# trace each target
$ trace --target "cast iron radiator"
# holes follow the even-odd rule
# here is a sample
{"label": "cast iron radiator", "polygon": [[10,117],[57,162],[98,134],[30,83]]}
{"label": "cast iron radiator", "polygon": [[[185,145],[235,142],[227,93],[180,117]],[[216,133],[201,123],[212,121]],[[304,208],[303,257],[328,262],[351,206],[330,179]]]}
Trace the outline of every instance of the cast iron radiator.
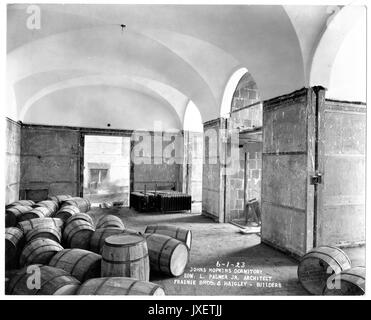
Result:
{"label": "cast iron radiator", "polygon": [[191,210],[191,206],[192,202],[190,195],[175,191],[144,192],[139,191],[135,192],[131,192],[130,199],[130,206],[139,212],[150,211],[170,212],[185,211]]}
{"label": "cast iron radiator", "polygon": [[157,195],[157,206],[158,210],[162,212],[171,211],[178,211],[191,210],[191,205],[192,203],[191,196],[187,194],[182,193],[175,191],[168,191],[166,192],[158,192]]}

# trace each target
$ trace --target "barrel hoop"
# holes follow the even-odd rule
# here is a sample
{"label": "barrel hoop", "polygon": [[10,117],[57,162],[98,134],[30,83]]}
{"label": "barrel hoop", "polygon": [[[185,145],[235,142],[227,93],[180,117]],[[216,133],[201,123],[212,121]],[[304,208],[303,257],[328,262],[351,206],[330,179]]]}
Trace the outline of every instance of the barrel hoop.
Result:
{"label": "barrel hoop", "polygon": [[158,258],[157,261],[158,259],[157,263],[159,270],[162,270],[161,265],[161,259],[163,250],[168,243],[169,242],[174,239],[172,238],[170,238],[166,240],[163,244],[159,252]]}
{"label": "barrel hoop", "polygon": [[[5,235],[9,235],[15,238],[19,241],[22,239],[23,235],[23,234],[19,235],[20,234],[18,233],[19,234],[15,233],[8,233]],[[6,240],[8,240],[12,241],[12,239],[6,238]],[[18,236],[18,235],[20,236],[19,237]]]}
{"label": "barrel hoop", "polygon": [[178,235],[180,231],[180,230],[179,226],[176,230],[175,238],[178,239]]}
{"label": "barrel hoop", "polygon": [[[89,227],[89,228],[80,229],[73,231],[75,232],[69,232],[67,235],[67,240],[70,241],[73,236],[74,236],[81,231],[83,231],[87,230],[94,231],[93,226],[92,228],[90,224]],[[72,231],[74,229],[70,230]]]}
{"label": "barrel hoop", "polygon": [[351,262],[349,258],[345,252],[339,248],[334,246],[327,246],[333,249],[335,249],[343,254],[346,258],[349,264],[351,265]]}
{"label": "barrel hoop", "polygon": [[365,280],[365,277],[360,275],[353,274],[346,272],[340,272],[342,273],[338,275],[341,275],[339,276],[346,275],[357,277],[361,279]]}
{"label": "barrel hoop", "polygon": [[[61,259],[61,258],[69,252],[68,248],[67,250],[66,250],[63,252],[62,253],[57,259],[55,265],[54,263],[54,267]],[[52,260],[54,258],[53,256]]]}
{"label": "barrel hoop", "polygon": [[144,239],[140,239],[139,241],[130,243],[128,244],[114,244],[108,243],[105,241],[104,245],[110,247],[120,247],[124,248],[127,247],[131,247],[139,244],[144,242],[146,240]]}
{"label": "barrel hoop", "polygon": [[68,283],[63,283],[57,287],[56,287],[54,292],[56,292],[61,288],[67,285],[79,285],[80,283],[81,282],[76,279],[70,276],[66,275],[66,277],[67,277],[72,281]]}
{"label": "barrel hoop", "polygon": [[102,239],[104,235],[104,230],[103,233],[102,231],[100,235],[99,235],[97,247],[96,249],[99,251],[100,247],[100,244]]}
{"label": "barrel hoop", "polygon": [[120,264],[118,265],[129,264],[134,263],[142,260],[148,257],[148,254],[145,255],[139,258],[131,260],[125,261],[115,261],[109,260],[103,257],[102,258],[103,261],[111,264]]}
{"label": "barrel hoop", "polygon": [[110,280],[110,277],[106,277],[108,278],[104,279],[100,285],[98,285],[94,292],[94,295],[97,295],[99,290],[100,290],[107,281]]}
{"label": "barrel hoop", "polygon": [[14,290],[18,284],[24,277],[28,275],[27,270],[25,270],[25,272],[19,275],[18,276],[18,277],[15,282],[11,288],[10,292],[13,293],[14,291]]}
{"label": "barrel hoop", "polygon": [[37,250],[40,248],[47,247],[45,246],[49,246],[52,244],[46,244],[35,248],[25,257],[26,261],[27,261],[30,256]]}
{"label": "barrel hoop", "polygon": [[149,294],[151,295],[155,295],[154,294],[157,290],[157,289],[161,288],[162,290],[162,287],[158,285],[155,285],[153,289],[151,290]]}
{"label": "barrel hoop", "polygon": [[137,280],[133,280],[133,282],[129,285],[128,289],[127,287],[126,295],[130,295],[129,294],[132,289],[137,283],[138,281]]}
{"label": "barrel hoop", "polygon": [[[36,294],[38,294],[41,289],[42,291],[42,287],[48,283],[49,283],[55,279],[59,277],[65,276],[67,277],[70,275],[57,274],[59,275],[56,275],[52,277],[44,282],[40,284],[40,289],[37,289]],[[57,288],[56,291],[65,285],[66,284],[63,284]]]}
{"label": "barrel hoop", "polygon": [[69,272],[72,276],[73,272],[80,261],[84,259],[85,257],[89,256],[91,252],[88,252],[84,254],[79,257],[75,263],[73,267],[70,271],[71,272]]}
{"label": "barrel hoop", "polygon": [[[342,267],[340,263],[334,258],[330,255],[326,253],[320,252],[316,252],[314,253],[321,254],[330,258],[340,267],[341,270],[342,268]],[[303,261],[312,257],[308,256],[307,256],[305,257],[300,261]]]}

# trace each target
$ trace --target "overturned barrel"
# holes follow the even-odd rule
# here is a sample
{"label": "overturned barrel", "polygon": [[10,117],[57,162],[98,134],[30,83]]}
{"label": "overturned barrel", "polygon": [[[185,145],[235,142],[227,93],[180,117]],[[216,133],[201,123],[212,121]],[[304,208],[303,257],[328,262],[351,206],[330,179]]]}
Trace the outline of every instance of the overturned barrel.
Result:
{"label": "overturned barrel", "polygon": [[61,242],[61,232],[60,228],[51,226],[46,226],[40,225],[27,232],[25,237],[27,243],[35,239],[39,238],[43,238],[50,239],[59,243]]}
{"label": "overturned barrel", "polygon": [[34,205],[32,206],[35,208],[40,207],[44,207],[49,209],[51,213],[51,215],[58,211],[58,207],[59,209],[59,204],[57,202],[50,200],[46,200],[38,202]]}
{"label": "overturned barrel", "polygon": [[322,295],[328,283],[329,277],[342,271],[350,268],[351,264],[350,260],[344,251],[336,247],[328,246],[320,246],[311,250],[302,257],[299,264],[297,273],[300,282],[305,289],[310,293],[316,295]]}
{"label": "overturned barrel", "polygon": [[69,205],[73,205],[79,208],[80,212],[84,213],[89,211],[91,207],[91,205],[90,200],[79,197],[73,197],[62,202],[61,206]]}
{"label": "overturned barrel", "polygon": [[19,222],[17,226],[18,227],[25,233],[39,226],[52,227],[59,228],[61,229],[64,224],[62,219],[56,218],[47,217],[45,218],[37,218],[29,220]]}
{"label": "overturned barrel", "polygon": [[22,230],[18,228],[14,227],[9,227],[11,228],[6,228],[5,237],[5,261],[6,269],[11,269],[18,268],[19,256],[23,248],[24,242],[24,234]]}
{"label": "overturned barrel", "polygon": [[106,215],[104,216],[103,216],[97,221],[96,226],[97,229],[106,228],[112,228],[112,227],[124,229],[125,227],[122,221],[119,217],[112,215]]}
{"label": "overturned barrel", "polygon": [[80,213],[80,211],[78,207],[71,205],[67,206],[63,206],[62,208],[52,215],[52,217],[59,218],[63,220],[65,222],[71,217],[76,214]]}
{"label": "overturned barrel", "polygon": [[52,258],[49,263],[49,267],[50,266],[62,269],[68,272],[74,277],[80,281],[83,282],[89,279],[99,277],[101,272],[101,256],[93,252],[82,249],[65,249],[60,251],[55,255]]}
{"label": "overturned barrel", "polygon": [[68,200],[72,198],[72,196],[67,194],[65,195],[50,195],[48,198],[48,200],[50,200],[54,201],[60,205],[63,203],[61,202]]}
{"label": "overturned barrel", "polygon": [[147,242],[151,270],[153,270],[173,276],[179,276],[183,274],[189,259],[189,251],[186,245],[182,242],[178,240],[168,236],[159,234],[151,233],[153,234],[145,234]]}
{"label": "overturned barrel", "polygon": [[68,223],[64,229],[63,234],[63,239],[65,244],[68,248],[72,248],[89,249],[90,245],[90,241],[91,237],[95,230],[91,223],[84,220],[75,220]]}
{"label": "overturned barrel", "polygon": [[191,231],[184,228],[178,227],[171,225],[160,224],[158,225],[150,225],[145,229],[145,233],[149,234],[152,233],[160,234],[169,236],[185,243],[189,250],[191,247],[192,239],[192,235]]}
{"label": "overturned barrel", "polygon": [[333,277],[332,281],[326,287],[323,294],[326,295],[347,295],[345,296],[354,295],[365,295],[365,289],[366,267],[357,266],[359,267],[354,267],[343,271]]}
{"label": "overturned barrel", "polygon": [[34,208],[30,211],[25,213],[20,216],[19,221],[24,221],[38,218],[42,218],[49,217],[52,213],[51,209],[46,207],[41,206],[39,207]]}
{"label": "overturned barrel", "polygon": [[22,215],[33,210],[34,209],[30,206],[23,206],[19,205],[17,206],[13,206],[6,209],[6,221],[5,223],[6,227],[15,227],[18,222],[19,222]]}
{"label": "overturned barrel", "polygon": [[106,277],[102,278],[91,279],[83,283],[80,287],[76,294],[79,295],[152,295],[156,296],[157,295],[161,296],[165,295],[164,289],[160,286],[151,282],[145,281],[141,281],[136,279],[125,277]]}
{"label": "overturned barrel", "polygon": [[6,205],[6,209],[14,206],[31,206],[35,204],[35,202],[31,200],[20,200],[16,201],[10,204]]}
{"label": "overturned barrel", "polygon": [[[37,265],[31,265],[16,272],[9,281],[7,288],[7,294],[14,295],[71,295],[75,294],[81,283],[75,278],[62,269],[56,268],[49,266],[35,264]],[[40,276],[40,280],[30,285],[29,278],[33,276],[36,277],[36,274]]]}
{"label": "overturned barrel", "polygon": [[94,226],[94,224],[93,220],[90,215],[89,215],[86,213],[75,213],[75,214],[71,216],[71,217],[67,219],[66,224],[67,225],[72,222],[78,220],[82,220],[87,222],[93,226]]}
{"label": "overturned barrel", "polygon": [[49,239],[43,238],[37,238],[26,244],[20,256],[20,267],[25,266],[33,264],[48,264],[51,258],[59,251],[63,250],[63,248],[60,244],[55,241]]}

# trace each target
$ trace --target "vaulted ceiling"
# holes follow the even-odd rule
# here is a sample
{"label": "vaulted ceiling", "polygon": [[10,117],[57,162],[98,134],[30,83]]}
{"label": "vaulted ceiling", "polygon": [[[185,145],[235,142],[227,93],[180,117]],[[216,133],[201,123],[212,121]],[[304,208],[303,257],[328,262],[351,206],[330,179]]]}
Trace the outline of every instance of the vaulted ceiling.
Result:
{"label": "vaulted ceiling", "polygon": [[[26,5],[8,5],[7,69],[8,77],[8,116],[16,120],[39,123],[106,127],[108,123],[114,128],[137,128],[140,124],[149,128],[154,121],[162,121],[165,127],[182,127],[186,107],[191,99],[198,108],[204,122],[220,116],[220,108],[226,84],[233,73],[241,67],[246,67],[253,76],[263,100],[296,90],[311,83],[313,58],[330,19],[336,17],[343,9],[339,7],[324,6],[180,5],[39,5],[41,14],[41,29],[29,30],[26,23],[29,16]],[[121,29],[120,24],[125,24],[126,28]]]}

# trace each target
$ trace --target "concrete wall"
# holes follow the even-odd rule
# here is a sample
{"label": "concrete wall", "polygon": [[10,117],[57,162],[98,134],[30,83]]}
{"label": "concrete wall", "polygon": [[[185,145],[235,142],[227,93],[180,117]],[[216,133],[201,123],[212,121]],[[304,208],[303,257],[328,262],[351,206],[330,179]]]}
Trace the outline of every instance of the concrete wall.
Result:
{"label": "concrete wall", "polygon": [[183,135],[180,131],[172,132],[137,132],[132,136],[131,145],[131,152],[132,156],[130,177],[131,183],[131,191],[140,190],[144,190],[145,186],[147,190],[154,190],[157,183],[157,189],[168,189],[174,187],[181,192],[182,188],[183,174],[182,168],[183,160]]}
{"label": "concrete wall", "polygon": [[22,198],[26,198],[27,194],[31,192],[37,201],[40,197],[44,197],[44,193],[37,190],[47,190],[47,194],[65,194],[78,195],[80,162],[80,151],[79,146],[80,138],[80,134],[79,130],[75,129],[56,127],[47,127],[29,126],[25,125],[22,127],[21,154],[21,164],[20,193]]}
{"label": "concrete wall", "polygon": [[7,117],[6,120],[6,154],[5,152],[6,178],[5,204],[8,204],[15,201],[19,199],[20,173],[20,157],[21,135],[21,129],[20,124],[15,122]]}

